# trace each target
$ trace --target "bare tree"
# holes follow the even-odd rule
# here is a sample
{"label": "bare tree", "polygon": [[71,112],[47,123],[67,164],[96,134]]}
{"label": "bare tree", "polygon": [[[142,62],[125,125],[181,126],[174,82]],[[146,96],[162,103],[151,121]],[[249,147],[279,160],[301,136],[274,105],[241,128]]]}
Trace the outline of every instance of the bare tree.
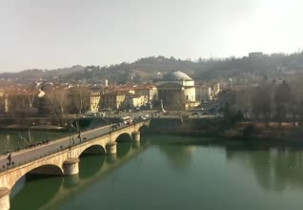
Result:
{"label": "bare tree", "polygon": [[69,91],[69,98],[71,102],[70,104],[70,108],[71,112],[81,114],[88,110],[89,109],[90,101],[90,91],[87,87],[78,85],[77,87],[70,88]]}
{"label": "bare tree", "polygon": [[256,87],[252,93],[252,111],[254,114],[255,118],[262,118],[267,121],[271,118],[272,97],[271,88],[267,85],[262,86]]}
{"label": "bare tree", "polygon": [[46,101],[50,110],[50,112],[52,115],[60,124],[62,126],[64,125],[63,118],[64,120],[64,115],[66,112],[67,108],[69,104],[69,101],[67,97],[67,92],[65,89],[61,88],[52,89],[48,90],[45,96],[46,97]]}
{"label": "bare tree", "polygon": [[31,99],[35,97],[35,94],[32,92],[27,92],[29,91],[25,89],[19,90],[21,89],[11,89],[7,91],[7,98],[9,105],[9,111],[14,117],[19,118],[37,113],[37,109],[33,107],[33,103],[34,99],[31,100],[33,101],[29,101],[29,95]]}
{"label": "bare tree", "polygon": [[282,120],[285,119],[286,119],[288,111],[289,111],[289,106],[291,98],[291,90],[288,84],[284,81],[283,82],[283,83],[279,85],[275,88],[274,95],[274,99],[276,110],[276,117],[280,124],[281,124]]}
{"label": "bare tree", "polygon": [[238,91],[235,96],[235,107],[237,110],[241,110],[244,118],[249,118],[251,117],[252,107],[252,94],[253,90],[250,88],[246,88],[242,90],[240,90]]}
{"label": "bare tree", "polygon": [[29,85],[31,86],[27,86],[25,89],[25,95],[27,99],[29,107],[32,108],[34,104],[34,102],[37,98],[39,91],[34,85]]}
{"label": "bare tree", "polygon": [[303,82],[302,84],[303,75],[301,74],[302,75],[297,75],[293,78],[291,84],[290,82],[291,94],[290,102],[289,104],[290,112],[292,116],[293,126],[298,120],[302,125],[303,117]]}

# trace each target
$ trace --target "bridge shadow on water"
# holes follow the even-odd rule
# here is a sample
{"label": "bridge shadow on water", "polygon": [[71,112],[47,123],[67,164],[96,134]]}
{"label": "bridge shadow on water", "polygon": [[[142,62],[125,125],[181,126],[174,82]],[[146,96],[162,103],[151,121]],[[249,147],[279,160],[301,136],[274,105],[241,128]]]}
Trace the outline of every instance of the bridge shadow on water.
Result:
{"label": "bridge shadow on water", "polygon": [[103,165],[105,160],[106,160],[106,156],[104,155],[88,155],[90,156],[85,156],[80,158],[79,167],[79,175],[80,179],[85,179],[90,177],[97,173]]}
{"label": "bridge shadow on water", "polygon": [[28,175],[21,178],[16,184],[13,189],[11,193],[11,209],[39,209],[46,203],[54,197],[60,188],[63,182],[63,177],[53,176],[29,175]]}
{"label": "bridge shadow on water", "polygon": [[121,158],[127,155],[130,150],[132,146],[131,140],[131,136],[129,134],[125,133],[121,135],[117,138],[116,143],[117,141],[117,157],[120,158]]}

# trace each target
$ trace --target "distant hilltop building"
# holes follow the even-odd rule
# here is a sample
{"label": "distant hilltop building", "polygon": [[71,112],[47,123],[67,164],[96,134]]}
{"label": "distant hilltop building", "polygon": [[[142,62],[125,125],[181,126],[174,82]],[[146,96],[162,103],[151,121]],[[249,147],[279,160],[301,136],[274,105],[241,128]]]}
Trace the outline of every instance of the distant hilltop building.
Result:
{"label": "distant hilltop building", "polygon": [[258,58],[263,56],[263,52],[250,52],[249,54],[249,58]]}
{"label": "distant hilltop building", "polygon": [[197,106],[196,98],[195,83],[193,79],[183,72],[179,71],[175,71],[167,74],[161,79],[157,82],[158,94],[158,99],[163,101],[163,105],[165,109],[178,110],[182,110],[191,108]]}

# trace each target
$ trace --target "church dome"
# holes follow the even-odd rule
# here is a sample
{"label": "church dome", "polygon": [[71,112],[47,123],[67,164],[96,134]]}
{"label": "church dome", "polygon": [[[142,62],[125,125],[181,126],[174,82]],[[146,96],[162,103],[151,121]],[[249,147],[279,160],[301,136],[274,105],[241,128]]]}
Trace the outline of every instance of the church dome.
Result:
{"label": "church dome", "polygon": [[186,81],[193,80],[193,79],[183,72],[179,71],[173,71],[175,72],[171,72],[165,75],[162,80],[167,81],[175,81],[184,80]]}

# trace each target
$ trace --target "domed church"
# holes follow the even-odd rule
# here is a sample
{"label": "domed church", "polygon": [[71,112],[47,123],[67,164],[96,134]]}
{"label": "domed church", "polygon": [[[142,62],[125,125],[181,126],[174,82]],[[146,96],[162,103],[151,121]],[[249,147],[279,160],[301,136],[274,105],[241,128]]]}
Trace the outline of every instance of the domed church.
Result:
{"label": "domed church", "polygon": [[181,110],[188,109],[194,107],[198,105],[195,98],[195,89],[194,80],[186,74],[180,71],[174,71],[167,74],[160,80],[159,80],[157,85],[158,91],[158,96],[159,100],[162,100],[163,105],[165,109],[177,110]]}

